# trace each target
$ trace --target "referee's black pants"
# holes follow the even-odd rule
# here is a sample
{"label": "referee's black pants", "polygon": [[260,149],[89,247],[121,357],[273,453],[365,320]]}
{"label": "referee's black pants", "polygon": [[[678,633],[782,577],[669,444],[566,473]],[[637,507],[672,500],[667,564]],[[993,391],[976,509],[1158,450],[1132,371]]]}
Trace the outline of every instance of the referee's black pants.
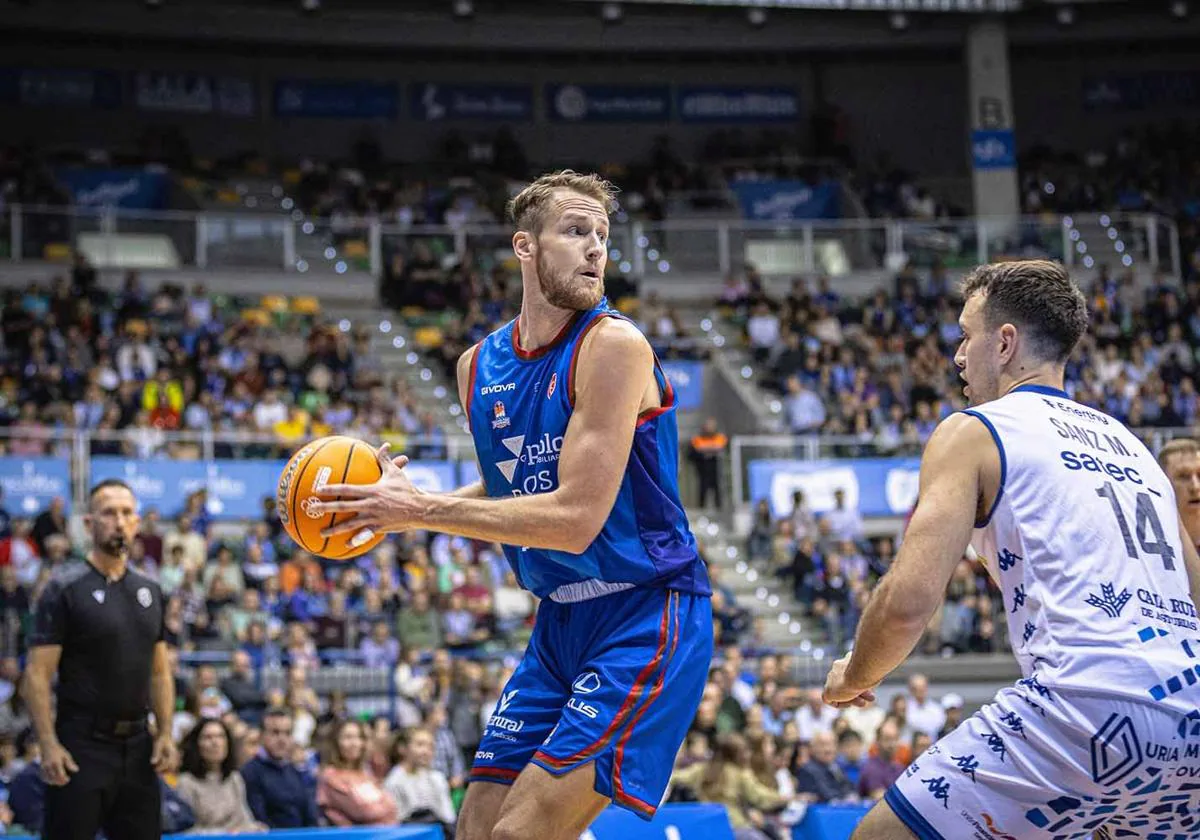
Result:
{"label": "referee's black pants", "polygon": [[129,734],[117,734],[113,726],[88,716],[72,717],[57,720],[57,736],[79,767],[65,786],[46,786],[44,840],[94,840],[101,829],[108,840],[159,840],[162,835],[160,782],[151,764],[152,740],[144,725]]}

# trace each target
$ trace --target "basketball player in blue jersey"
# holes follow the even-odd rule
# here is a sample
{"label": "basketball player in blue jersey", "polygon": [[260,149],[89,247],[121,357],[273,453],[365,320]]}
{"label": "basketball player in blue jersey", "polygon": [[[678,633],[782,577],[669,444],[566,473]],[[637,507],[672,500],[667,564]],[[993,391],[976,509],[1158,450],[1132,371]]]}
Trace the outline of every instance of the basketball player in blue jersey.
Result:
{"label": "basketball player in blue jersey", "polygon": [[324,493],[354,500],[325,503],[322,512],[351,511],[358,515],[329,532],[431,530],[501,543],[520,584],[542,598],[531,643],[491,716],[475,757],[457,831],[460,840],[575,840],[610,801],[649,820],[660,803],[674,760],[702,696],[713,645],[710,583],[679,499],[675,395],[647,341],[635,326],[608,306],[603,294],[613,188],[599,177],[566,171],[539,178],[511,201],[514,252],[522,267],[523,297],[520,315],[462,355],[458,367],[459,390],[475,443],[482,481],[449,494],[421,493],[403,475],[404,458],[389,459],[385,445],[378,454],[385,475],[372,487],[328,486]]}
{"label": "basketball player in blue jersey", "polygon": [[1011,643],[1024,676],[916,759],[858,827],[853,840],[933,839],[1038,840],[1092,837],[1200,837],[1195,801],[1200,787],[1200,636],[1195,605],[1200,601],[1200,561],[1177,513],[1172,483],[1139,439],[1113,417],[1073,401],[1063,389],[1065,363],[1087,326],[1085,299],[1060,264],[1043,261],[1020,261],[980,267],[964,282],[963,337],[955,357],[972,407],[941,422],[923,452],[918,500],[901,549],[864,611],[852,653],[832,665],[824,695],[833,706],[861,705],[913,649],[943,598],[952,574],[970,543],[1001,589]]}

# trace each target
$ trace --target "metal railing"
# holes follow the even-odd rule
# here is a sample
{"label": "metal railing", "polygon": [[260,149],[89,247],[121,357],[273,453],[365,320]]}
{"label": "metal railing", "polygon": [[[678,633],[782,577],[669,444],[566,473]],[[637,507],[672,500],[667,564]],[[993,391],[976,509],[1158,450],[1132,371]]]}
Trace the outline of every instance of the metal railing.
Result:
{"label": "metal railing", "polygon": [[[798,461],[838,461],[850,463],[856,460],[870,458],[915,458],[920,456],[924,445],[923,440],[895,439],[878,434],[862,435],[785,435],[744,435],[731,437],[729,478],[734,504],[740,506],[751,504],[749,466],[753,461],[787,460]],[[1181,437],[1200,437],[1200,427],[1145,427],[1130,429],[1156,455],[1168,441]]]}
{"label": "metal railing", "polygon": [[[1037,255],[1088,268],[1099,263],[1147,267],[1179,275],[1181,259],[1177,227],[1170,218],[1148,214],[1088,214],[1071,216],[913,220],[844,219],[815,221],[681,220],[653,223],[634,221],[612,225],[609,259],[620,272],[637,277],[727,274],[750,262],[768,277],[820,273],[836,276],[858,271],[893,270],[903,264],[964,267],[1008,257]],[[377,277],[395,254],[409,255],[416,244],[424,244],[435,257],[472,254],[493,260],[511,253],[511,228],[497,225],[437,226],[399,226],[372,219],[331,220],[306,217],[301,213],[141,211],[112,208],[75,208],[11,205],[0,212],[0,254],[13,261],[59,257],[62,247],[73,248],[84,239],[98,264],[119,266],[131,256],[119,246],[121,236],[169,239],[181,267],[204,269],[269,269],[325,276],[368,271]]]}

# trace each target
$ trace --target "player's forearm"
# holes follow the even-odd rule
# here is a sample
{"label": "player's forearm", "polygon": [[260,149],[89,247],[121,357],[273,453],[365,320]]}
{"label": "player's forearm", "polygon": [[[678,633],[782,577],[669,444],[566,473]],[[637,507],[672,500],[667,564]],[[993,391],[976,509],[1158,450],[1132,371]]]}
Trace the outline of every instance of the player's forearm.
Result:
{"label": "player's forearm", "polygon": [[924,592],[913,592],[909,586],[903,591],[885,576],[875,590],[860,620],[852,656],[846,671],[846,683],[851,686],[864,689],[873,688],[905,660],[919,642],[937,606],[936,600],[931,605]]}
{"label": "player's forearm", "polygon": [[176,702],[174,680],[169,672],[153,673],[151,680],[151,702],[158,734],[171,735],[173,724],[173,716]]}
{"label": "player's forearm", "polygon": [[487,492],[483,481],[477,481],[473,483],[454,490],[446,495],[458,498],[480,499],[487,498]]}
{"label": "player's forearm", "polygon": [[51,707],[51,682],[49,677],[31,670],[26,673],[24,680],[23,697],[27,707],[39,742],[44,747],[58,742]]}
{"label": "player's forearm", "polygon": [[499,498],[470,498],[453,495],[430,494],[424,497],[424,508],[419,518],[421,527],[468,538],[511,545],[578,553],[582,552],[595,537],[600,527],[592,525],[593,513],[574,504],[557,492],[545,494]]}

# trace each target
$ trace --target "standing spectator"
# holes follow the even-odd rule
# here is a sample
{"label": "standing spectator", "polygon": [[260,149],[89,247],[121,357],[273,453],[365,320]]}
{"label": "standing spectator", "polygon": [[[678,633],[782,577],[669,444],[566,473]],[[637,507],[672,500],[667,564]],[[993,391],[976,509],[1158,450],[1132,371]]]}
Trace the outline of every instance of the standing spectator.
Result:
{"label": "standing spectator", "polygon": [[291,760],[294,745],[292,737],[293,723],[292,713],[286,708],[274,707],[265,712],[262,730],[262,750],[241,768],[249,806],[256,820],[272,829],[317,827],[318,815],[314,798],[300,771],[294,766]]}
{"label": "standing spectator", "polygon": [[779,317],[771,311],[769,304],[764,301],[757,304],[747,322],[746,327],[753,358],[756,362],[761,363],[765,362],[774,348],[778,346],[781,332]]}
{"label": "standing spectator", "polygon": [[862,517],[857,508],[851,509],[847,508],[845,489],[837,488],[834,492],[835,507],[824,515],[824,519],[828,522],[831,535],[834,539],[858,541],[865,537],[865,529]]}
{"label": "standing spectator", "polygon": [[67,531],[67,521],[65,513],[65,503],[62,497],[54,497],[48,508],[40,513],[34,521],[31,537],[40,555],[46,556],[46,542],[49,537],[56,535],[65,535]]}
{"label": "standing spectator", "polygon": [[826,408],[819,395],[804,385],[798,376],[790,376],[787,380],[787,390],[784,402],[791,432],[795,434],[815,434],[826,422]]}
{"label": "standing spectator", "polygon": [[244,781],[236,767],[237,761],[236,752],[229,729],[219,720],[205,720],[196,725],[183,742],[181,769],[177,789],[181,799],[191,807],[195,817],[194,830],[204,832],[237,833],[263,831],[266,827],[256,821],[248,806]]}
{"label": "standing spectator", "polygon": [[434,751],[434,739],[429,731],[422,729],[412,730],[408,737],[404,759],[390,771],[384,783],[385,788],[397,803],[399,820],[408,823],[427,823],[436,821],[452,837],[456,816],[446,775],[432,767]]}
{"label": "standing spectator", "polygon": [[728,444],[728,438],[719,431],[716,419],[710,417],[705,422],[700,432],[690,440],[690,456],[696,471],[699,488],[698,501],[700,507],[706,507],[711,496],[714,508],[720,509],[722,505],[719,475],[719,464],[721,456]]}
{"label": "standing spectator", "polygon": [[366,769],[368,739],[364,725],[356,720],[346,720],[337,725],[330,734],[329,746],[319,774],[316,801],[323,814],[332,825],[345,827],[359,825],[384,825],[395,824],[397,816],[397,803],[393,798]]}
{"label": "standing spectator", "polygon": [[906,699],[907,712],[906,717],[907,724],[914,733],[924,733],[932,739],[937,737],[946,721],[946,713],[942,704],[929,697],[927,678],[921,674],[913,674],[908,681],[908,695]]}

